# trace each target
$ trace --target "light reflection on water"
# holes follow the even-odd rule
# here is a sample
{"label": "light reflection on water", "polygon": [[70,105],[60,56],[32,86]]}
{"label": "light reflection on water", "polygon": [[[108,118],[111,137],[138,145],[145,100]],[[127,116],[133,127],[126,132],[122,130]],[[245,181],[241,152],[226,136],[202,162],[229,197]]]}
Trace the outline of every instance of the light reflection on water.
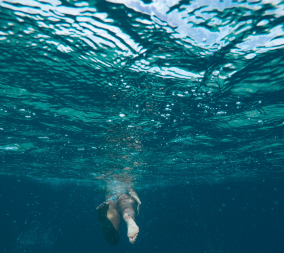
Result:
{"label": "light reflection on water", "polygon": [[142,185],[184,183],[195,181],[213,182],[283,176],[283,86],[283,6],[280,1],[245,2],[225,1],[196,1],[186,4],[182,1],[154,1],[148,4],[138,0],[89,2],[69,1],[34,1],[0,0],[1,87],[0,114],[0,154],[2,162],[1,173],[44,179],[81,180],[94,181],[98,176],[123,175],[125,167],[131,167],[131,178]]}

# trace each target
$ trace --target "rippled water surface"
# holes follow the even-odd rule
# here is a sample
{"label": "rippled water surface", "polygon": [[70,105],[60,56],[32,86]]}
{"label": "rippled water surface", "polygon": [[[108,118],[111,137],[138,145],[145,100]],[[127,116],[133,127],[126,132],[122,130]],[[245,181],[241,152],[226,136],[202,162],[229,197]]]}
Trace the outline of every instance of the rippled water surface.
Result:
{"label": "rippled water surface", "polygon": [[0,0],[0,158],[0,173],[34,178],[44,180],[59,180],[91,181],[117,174],[122,177],[128,177],[141,186],[154,185],[185,184],[193,182],[214,182],[230,180],[263,180],[269,177],[283,178],[284,78],[284,3],[278,0],[223,1],[135,0],[86,1],[64,0]]}

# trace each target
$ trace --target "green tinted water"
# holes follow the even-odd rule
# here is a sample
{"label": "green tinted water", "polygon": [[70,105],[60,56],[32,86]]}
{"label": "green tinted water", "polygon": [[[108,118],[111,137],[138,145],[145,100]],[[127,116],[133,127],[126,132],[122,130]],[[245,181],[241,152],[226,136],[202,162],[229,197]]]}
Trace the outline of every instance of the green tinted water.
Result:
{"label": "green tinted water", "polygon": [[[145,2],[134,0],[114,1],[34,1],[0,0],[0,136],[0,172],[5,175],[29,176],[36,179],[58,181],[63,180],[90,181],[115,175],[130,178],[142,186],[157,184],[185,184],[197,181],[210,183],[228,180],[252,180],[270,177],[283,177],[283,145],[284,109],[283,69],[284,41],[283,19],[284,5],[279,1],[193,1],[189,4],[184,1],[163,1]],[[128,165],[134,169],[125,169]]]}

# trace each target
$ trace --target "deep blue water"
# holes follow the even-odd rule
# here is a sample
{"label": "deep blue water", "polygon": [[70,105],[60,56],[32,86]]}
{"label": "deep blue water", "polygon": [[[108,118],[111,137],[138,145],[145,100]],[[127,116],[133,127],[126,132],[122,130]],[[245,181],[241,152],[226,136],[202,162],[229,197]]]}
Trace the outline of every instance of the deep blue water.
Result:
{"label": "deep blue water", "polygon": [[95,208],[103,199],[104,195],[95,191],[92,186],[77,185],[72,183],[56,186],[36,183],[29,180],[21,180],[1,178],[0,191],[1,208],[0,213],[1,234],[0,238],[1,252],[55,252],[150,252],[257,252],[261,253],[272,252],[278,253],[283,252],[284,246],[283,236],[284,232],[284,206],[283,201],[284,187],[281,181],[270,180],[256,183],[222,183],[215,185],[202,184],[191,186],[156,188],[149,189],[138,192],[143,205],[141,216],[137,221],[140,228],[139,239],[135,245],[130,245],[127,238],[125,225],[121,225],[122,235],[119,245],[115,247],[109,245],[102,235],[96,215]]}
{"label": "deep blue water", "polygon": [[[172,0],[88,0],[0,0],[0,238],[0,252],[174,252],[284,252],[283,244],[284,116],[284,2],[280,0],[217,1],[201,0],[190,1]],[[138,222],[141,231],[137,244],[133,246],[127,243],[126,230],[123,226],[121,242],[114,248],[107,244],[100,231],[95,209],[104,199],[104,183],[115,178],[134,185],[144,206]]]}

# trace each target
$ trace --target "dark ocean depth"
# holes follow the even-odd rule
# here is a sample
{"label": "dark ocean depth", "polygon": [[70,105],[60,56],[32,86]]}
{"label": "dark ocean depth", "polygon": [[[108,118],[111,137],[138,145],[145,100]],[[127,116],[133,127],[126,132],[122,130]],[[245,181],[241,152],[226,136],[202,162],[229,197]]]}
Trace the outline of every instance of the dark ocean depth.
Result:
{"label": "dark ocean depth", "polygon": [[255,183],[222,183],[215,185],[202,184],[193,186],[178,186],[163,188],[155,188],[138,191],[139,196],[143,204],[142,212],[137,222],[140,228],[139,237],[135,245],[130,245],[126,233],[126,226],[122,223],[121,230],[122,234],[119,245],[115,247],[108,244],[101,232],[95,208],[104,198],[103,194],[96,192],[92,186],[80,185],[72,183],[54,185],[24,180],[1,178],[0,191],[0,198],[1,204],[0,217],[0,252],[23,253],[21,252],[63,253],[82,252],[86,253],[99,252],[153,252],[157,253],[170,252],[207,252],[216,253],[239,252],[278,253],[283,252],[284,246],[283,236],[284,232],[284,206],[283,201],[284,187],[282,182],[273,180]]}
{"label": "dark ocean depth", "polygon": [[[201,252],[222,253],[233,252],[284,253],[283,195],[284,186],[284,2],[280,0],[197,0],[193,1],[175,0],[0,0],[0,253],[47,252],[57,253],[94,252]],[[136,245],[130,245],[127,240],[125,223],[121,228],[121,240],[117,247],[109,246],[101,232],[95,208],[104,200],[106,183],[117,182],[134,186],[142,202],[141,217],[137,220],[140,230]]]}

